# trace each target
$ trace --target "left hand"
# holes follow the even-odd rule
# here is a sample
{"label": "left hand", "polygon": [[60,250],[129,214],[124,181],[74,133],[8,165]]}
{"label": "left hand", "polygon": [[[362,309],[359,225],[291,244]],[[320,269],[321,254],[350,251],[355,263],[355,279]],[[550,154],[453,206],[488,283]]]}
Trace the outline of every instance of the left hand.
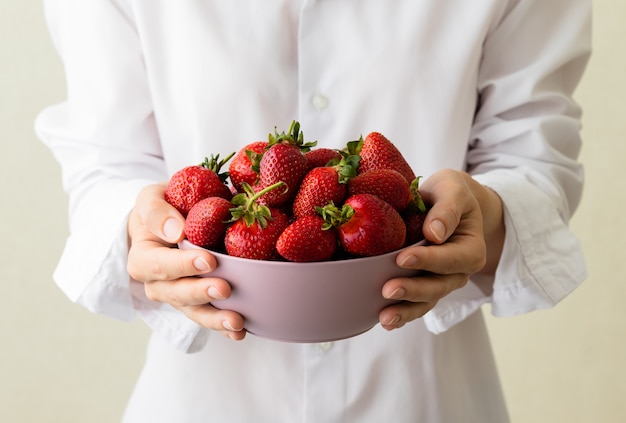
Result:
{"label": "left hand", "polygon": [[421,317],[434,307],[439,300],[451,292],[464,286],[472,275],[480,272],[493,274],[499,260],[504,240],[504,227],[502,202],[496,193],[472,179],[467,173],[453,170],[443,170],[436,173],[421,184],[420,192],[426,204],[431,206],[424,223],[423,232],[428,244],[408,247],[399,253],[396,261],[399,266],[418,270],[420,275],[410,278],[398,278],[387,281],[382,290],[383,297],[404,301],[387,307],[380,312],[379,319],[383,327],[388,330],[396,329],[413,320]]}

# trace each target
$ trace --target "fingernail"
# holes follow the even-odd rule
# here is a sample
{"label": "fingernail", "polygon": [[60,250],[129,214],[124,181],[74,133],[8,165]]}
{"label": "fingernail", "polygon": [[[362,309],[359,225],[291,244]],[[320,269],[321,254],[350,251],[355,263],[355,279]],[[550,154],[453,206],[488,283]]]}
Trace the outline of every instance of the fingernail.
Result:
{"label": "fingernail", "polygon": [[416,266],[418,261],[416,256],[412,255],[407,255],[409,256],[404,257],[400,263],[401,268],[402,267],[411,268],[415,266],[415,264]]}
{"label": "fingernail", "polygon": [[178,219],[174,218],[168,218],[165,222],[163,226],[163,232],[165,237],[169,240],[174,240],[178,239],[182,231],[182,227]]}
{"label": "fingernail", "polygon": [[208,294],[211,298],[218,299],[224,299],[226,298],[218,289],[213,286],[210,286],[208,289]]}
{"label": "fingernail", "polygon": [[223,322],[222,320],[222,325],[224,329],[231,331],[236,331],[231,325],[228,321],[224,320]]}
{"label": "fingernail", "polygon": [[406,291],[405,289],[400,287],[395,290],[390,294],[386,297],[389,299],[400,299],[404,297],[406,293]]}
{"label": "fingernail", "polygon": [[439,220],[433,220],[430,225],[430,229],[438,242],[442,242],[445,240],[446,230],[446,229],[443,223]]}
{"label": "fingernail", "polygon": [[203,257],[198,257],[193,261],[194,266],[198,271],[207,272],[211,270],[211,268],[207,261],[202,258]]}
{"label": "fingernail", "polygon": [[399,315],[395,315],[391,320],[386,323],[386,325],[395,325],[399,323],[400,321],[400,317]]}

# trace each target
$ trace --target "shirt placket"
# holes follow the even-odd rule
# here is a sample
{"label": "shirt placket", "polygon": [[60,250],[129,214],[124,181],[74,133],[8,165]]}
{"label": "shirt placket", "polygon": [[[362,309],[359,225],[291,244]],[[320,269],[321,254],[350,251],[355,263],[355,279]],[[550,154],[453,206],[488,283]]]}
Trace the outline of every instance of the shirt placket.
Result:
{"label": "shirt placket", "polygon": [[333,18],[327,14],[327,6],[318,0],[305,0],[301,11],[298,34],[298,114],[303,128],[307,128],[309,132],[319,135],[324,134],[327,129],[332,126],[332,118],[334,114],[331,87],[333,75],[333,68],[329,62],[328,47],[337,41],[327,30],[329,23],[324,20]]}
{"label": "shirt placket", "polygon": [[345,385],[346,381],[344,369],[345,351],[341,342],[322,342],[320,343],[303,345],[303,353],[305,373],[303,397],[303,423],[328,422],[341,422],[342,411],[345,407]]}

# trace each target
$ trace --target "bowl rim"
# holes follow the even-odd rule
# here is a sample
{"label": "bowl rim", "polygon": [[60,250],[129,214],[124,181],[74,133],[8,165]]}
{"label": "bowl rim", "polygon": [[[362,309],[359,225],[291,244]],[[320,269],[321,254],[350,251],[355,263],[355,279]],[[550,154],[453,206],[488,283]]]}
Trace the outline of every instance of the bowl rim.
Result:
{"label": "bowl rim", "polygon": [[184,247],[188,248],[201,249],[208,251],[218,259],[223,258],[234,262],[251,263],[264,263],[269,266],[288,266],[311,267],[328,266],[329,263],[338,263],[347,262],[358,265],[358,263],[377,259],[384,260],[388,257],[397,255],[404,249],[414,246],[421,246],[425,245],[425,241],[423,240],[415,244],[403,247],[399,249],[386,253],[374,256],[358,257],[353,257],[342,259],[327,260],[311,262],[297,262],[285,260],[258,260],[239,257],[220,252],[193,244],[186,238],[178,243],[179,247]]}

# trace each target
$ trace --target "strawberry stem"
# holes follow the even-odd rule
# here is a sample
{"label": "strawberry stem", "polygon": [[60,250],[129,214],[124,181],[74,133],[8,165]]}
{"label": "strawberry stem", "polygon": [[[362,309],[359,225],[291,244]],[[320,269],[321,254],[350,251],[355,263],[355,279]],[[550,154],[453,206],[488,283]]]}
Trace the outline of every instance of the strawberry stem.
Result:
{"label": "strawberry stem", "polygon": [[293,120],[287,133],[283,132],[279,134],[275,126],[275,134],[268,134],[268,148],[275,144],[284,143],[298,147],[303,153],[311,150],[311,148],[317,145],[317,141],[305,142],[303,133],[300,129],[300,122]]}
{"label": "strawberry stem", "polygon": [[361,151],[364,141],[363,136],[361,135],[358,140],[356,140],[348,141],[343,151],[349,155],[359,155]]}
{"label": "strawberry stem", "polygon": [[347,184],[353,177],[357,176],[357,173],[361,158],[359,155],[349,155],[343,151],[339,153],[342,155],[341,159],[335,159],[328,164],[333,167],[338,172],[339,183],[343,184]]}
{"label": "strawberry stem", "polygon": [[227,157],[220,161],[219,158],[219,154],[215,155],[211,155],[209,159],[207,156],[201,164],[200,162],[200,166],[210,170],[214,171],[223,182],[228,178],[229,174],[230,173],[226,172],[220,173],[221,168],[235,155],[235,152],[231,152]]}
{"label": "strawberry stem", "polygon": [[270,191],[286,184],[280,181],[263,189],[255,193],[252,187],[246,183],[241,184],[244,191],[245,192],[235,195],[231,201],[236,207],[230,209],[231,217],[230,223],[242,219],[249,228],[253,223],[257,222],[261,228],[266,228],[268,220],[272,220],[271,211],[268,207],[257,202],[258,198]]}
{"label": "strawberry stem", "polygon": [[422,177],[418,176],[410,183],[410,187],[411,201],[409,205],[412,209],[422,214],[426,213],[427,208],[419,192],[419,182]]}
{"label": "strawberry stem", "polygon": [[348,204],[344,204],[341,208],[337,207],[332,201],[324,207],[316,207],[315,209],[318,214],[323,218],[324,222],[322,229],[327,230],[331,228],[340,226],[350,220],[353,216],[355,212],[353,208]]}
{"label": "strawberry stem", "polygon": [[252,150],[245,150],[246,156],[247,156],[251,163],[251,168],[255,173],[259,174],[260,172],[260,163],[263,156],[263,153],[258,153]]}

